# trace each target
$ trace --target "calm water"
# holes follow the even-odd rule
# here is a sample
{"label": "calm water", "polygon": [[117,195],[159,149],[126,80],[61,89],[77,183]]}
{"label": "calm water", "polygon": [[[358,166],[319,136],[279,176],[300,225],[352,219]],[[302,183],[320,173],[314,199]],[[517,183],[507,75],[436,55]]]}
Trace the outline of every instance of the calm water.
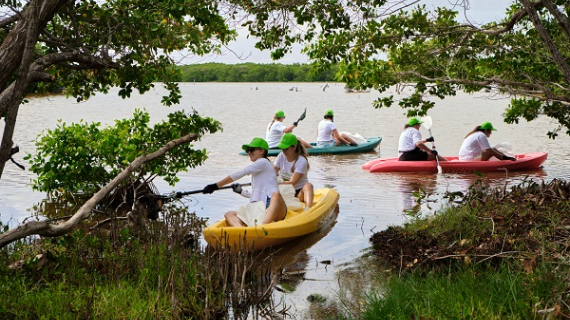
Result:
{"label": "calm water", "polygon": [[[333,186],[340,192],[339,211],[336,222],[326,234],[312,236],[286,248],[288,252],[280,256],[290,269],[301,268],[305,273],[304,280],[295,280],[293,294],[282,294],[293,312],[299,314],[308,308],[307,295],[319,291],[334,300],[340,291],[337,275],[352,266],[369,244],[371,234],[388,226],[402,224],[407,218],[403,211],[414,206],[412,191],[420,189],[435,193],[464,190],[478,178],[474,175],[444,174],[372,174],[361,169],[363,162],[380,157],[392,157],[397,155],[397,141],[406,119],[404,111],[396,107],[378,110],[372,109],[371,102],[380,96],[377,92],[344,94],[343,84],[331,84],[323,93],[322,84],[291,83],[229,84],[200,84],[182,84],[183,99],[181,105],[169,108],[161,106],[160,101],[163,92],[160,87],[142,96],[135,95],[126,101],[116,96],[116,91],[108,95],[99,95],[82,104],[63,97],[38,98],[21,107],[14,139],[22,151],[14,157],[21,162],[25,153],[33,152],[33,139],[44,130],[54,128],[58,119],[68,123],[82,120],[112,124],[115,119],[131,117],[134,108],[144,108],[150,112],[152,122],[164,120],[167,114],[178,109],[195,109],[202,115],[212,117],[222,122],[224,131],[205,138],[195,146],[208,149],[210,157],[204,165],[181,175],[181,182],[173,188],[160,181],[156,183],[161,193],[168,193],[175,189],[184,191],[200,189],[247,165],[249,161],[248,157],[238,155],[241,145],[256,136],[264,137],[265,128],[276,110],[283,109],[287,117],[284,123],[291,124],[307,107],[307,116],[293,132],[308,141],[315,141],[316,127],[326,109],[334,109],[335,121],[340,130],[368,136],[381,136],[383,140],[378,150],[367,154],[311,157],[309,177],[316,187]],[[456,155],[465,134],[483,121],[491,121],[498,130],[490,138],[492,144],[507,142],[511,144],[515,153],[547,151],[549,155],[543,169],[531,172],[486,174],[483,179],[487,185],[513,184],[527,177],[535,179],[569,178],[570,138],[565,136],[550,141],[546,135],[547,130],[556,127],[549,119],[542,119],[529,123],[523,121],[517,125],[508,125],[502,122],[502,115],[509,100],[483,93],[472,95],[461,94],[437,103],[436,109],[431,112],[433,123],[432,130],[440,155]],[[29,217],[35,206],[43,200],[45,194],[31,191],[30,182],[34,175],[8,162],[0,183],[0,220],[13,226]],[[207,217],[213,221],[222,217],[223,213],[244,203],[245,199],[225,189],[210,195],[199,195],[185,199],[185,203],[200,216]],[[430,209],[438,209],[438,203],[430,203]],[[394,91],[390,93],[400,97],[409,92],[407,88],[401,96]],[[422,128],[423,137],[428,136],[427,130]],[[289,91],[292,86],[298,90]]]}

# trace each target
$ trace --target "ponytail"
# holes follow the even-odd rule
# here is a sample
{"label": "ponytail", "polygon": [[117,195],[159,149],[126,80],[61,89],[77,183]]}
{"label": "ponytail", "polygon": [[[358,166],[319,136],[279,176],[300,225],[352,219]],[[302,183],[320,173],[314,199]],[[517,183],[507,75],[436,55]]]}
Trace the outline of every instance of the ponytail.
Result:
{"label": "ponytail", "polygon": [[486,130],[481,128],[481,126],[476,126],[473,130],[468,133],[465,137],[466,138],[472,134],[479,131],[481,132],[485,132]]}

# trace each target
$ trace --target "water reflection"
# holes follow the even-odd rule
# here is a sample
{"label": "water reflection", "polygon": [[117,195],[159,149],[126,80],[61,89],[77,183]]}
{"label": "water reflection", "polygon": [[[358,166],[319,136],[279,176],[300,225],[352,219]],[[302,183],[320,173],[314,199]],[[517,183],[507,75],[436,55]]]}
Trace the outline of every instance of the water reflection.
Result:
{"label": "water reflection", "polygon": [[[384,140],[375,152],[351,155],[315,156],[309,158],[311,167],[309,178],[316,188],[333,184],[340,194],[339,205],[341,211],[332,229],[304,249],[281,249],[283,270],[303,270],[305,278],[316,279],[321,281],[294,280],[295,293],[288,296],[294,303],[296,310],[308,308],[305,293],[328,292],[334,295],[338,280],[330,275],[337,273],[362,255],[362,251],[368,247],[371,234],[405,222],[407,218],[402,212],[417,205],[412,193],[420,190],[441,195],[447,192],[464,192],[481,177],[471,174],[416,175],[402,174],[372,174],[360,168],[364,162],[380,157],[393,157],[397,155],[397,142],[405,116],[400,108],[374,109],[370,104],[382,95],[374,91],[361,97],[345,94],[342,86],[333,85],[323,93],[319,83],[301,84],[303,91],[290,95],[291,83],[198,83],[181,85],[183,97],[179,106],[163,107],[160,102],[163,93],[158,87],[144,96],[133,94],[131,99],[122,100],[113,89],[109,95],[100,94],[80,104],[61,96],[49,101],[34,98],[20,109],[19,122],[15,134],[23,155],[34,151],[33,139],[43,130],[55,127],[59,118],[68,123],[84,120],[111,124],[117,119],[130,117],[135,109],[145,105],[151,116],[151,121],[158,122],[166,118],[166,114],[183,109],[195,108],[202,115],[212,117],[222,122],[225,129],[196,143],[196,148],[208,148],[209,158],[204,165],[181,174],[179,182],[174,188],[159,180],[156,185],[162,194],[182,190],[194,190],[222,177],[219,172],[231,172],[242,167],[250,160],[237,155],[244,140],[263,135],[268,117],[278,109],[284,110],[286,114],[293,114],[308,105],[306,118],[294,132],[308,140],[314,140],[317,126],[325,109],[332,108],[338,116],[339,128],[367,136],[381,136]],[[515,184],[527,178],[538,179],[569,178],[568,161],[570,149],[561,147],[570,144],[570,136],[562,136],[552,140],[542,133],[551,125],[549,118],[540,118],[535,121],[509,125],[502,122],[502,113],[509,100],[487,99],[480,94],[460,94],[437,102],[438,106],[431,111],[435,130],[446,128],[444,134],[437,135],[437,145],[443,155],[456,155],[466,129],[484,121],[490,121],[498,126],[498,131],[493,134],[495,142],[509,141],[517,152],[549,151],[544,169],[535,172],[487,173],[481,176],[482,186],[489,187]],[[22,171],[15,166],[9,165],[0,183],[0,220],[20,222],[29,215],[30,207],[50,206],[41,202],[46,194],[32,191],[28,181],[36,177],[29,171]],[[205,195],[196,195],[186,205],[200,217],[217,220],[223,217],[223,213],[244,203],[242,198],[228,191]],[[423,211],[438,208],[442,201],[436,198],[437,202],[426,202],[419,207]],[[50,216],[66,215],[68,207],[62,203],[62,207],[47,209],[58,213]],[[289,246],[302,245],[308,239],[303,239]],[[319,262],[325,260],[333,260],[330,266]],[[320,268],[312,268],[312,261],[316,261]],[[243,123],[248,123],[248,130],[243,130]],[[529,139],[529,133],[537,133]]]}
{"label": "water reflection", "polygon": [[417,214],[421,211],[422,201],[420,201],[436,191],[437,184],[437,180],[432,176],[413,174],[403,174],[395,177],[395,182],[397,186],[398,197],[400,198],[403,213],[413,214]]}

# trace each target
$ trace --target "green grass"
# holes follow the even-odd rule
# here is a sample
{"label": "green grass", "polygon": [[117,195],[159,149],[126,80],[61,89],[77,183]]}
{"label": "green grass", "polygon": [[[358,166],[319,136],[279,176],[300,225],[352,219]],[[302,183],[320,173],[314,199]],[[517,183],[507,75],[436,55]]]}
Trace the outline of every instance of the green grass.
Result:
{"label": "green grass", "polygon": [[570,219],[567,214],[570,207],[570,183],[559,180],[537,183],[528,180],[509,190],[502,188],[481,191],[473,189],[464,196],[462,204],[450,206],[430,217],[418,217],[403,226],[381,231],[373,236],[374,250],[379,259],[387,261],[395,272],[385,279],[378,281],[376,288],[364,295],[362,313],[353,317],[361,319],[570,319],[570,292],[568,282],[570,271],[570,260],[568,256]]}
{"label": "green grass", "polygon": [[374,291],[366,297],[366,308],[359,319],[529,319],[542,318],[536,314],[536,310],[551,308],[559,304],[553,292],[563,293],[567,289],[563,278],[553,279],[553,266],[542,266],[533,274],[528,274],[504,264],[495,269],[452,267],[446,272],[410,272],[400,278],[395,276],[391,277],[382,285],[383,289]]}
{"label": "green grass", "polygon": [[[117,228],[116,232],[93,234],[77,231],[65,236],[39,241],[25,240],[0,249],[0,319],[215,319],[226,318],[232,315],[247,315],[258,307],[268,313],[274,311],[270,298],[272,291],[264,287],[263,274],[269,273],[270,259],[266,259],[254,266],[250,262],[256,258],[256,253],[207,252],[197,245],[186,241],[191,234],[197,240],[203,222],[179,208],[170,209],[163,221],[150,222],[145,239],[135,236],[127,228]],[[16,268],[7,267],[14,262],[19,262],[20,266]],[[43,255],[42,259],[33,258],[39,253]]]}

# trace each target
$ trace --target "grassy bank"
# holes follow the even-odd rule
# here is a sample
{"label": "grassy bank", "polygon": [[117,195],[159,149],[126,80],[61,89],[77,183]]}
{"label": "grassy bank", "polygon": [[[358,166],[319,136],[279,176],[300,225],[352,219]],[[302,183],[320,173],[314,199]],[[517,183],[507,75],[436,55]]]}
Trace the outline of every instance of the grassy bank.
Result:
{"label": "grassy bank", "polygon": [[78,231],[66,236],[50,239],[30,239],[1,250],[0,262],[0,319],[88,319],[201,319],[244,318],[252,314],[276,314],[280,311],[271,304],[273,277],[270,271],[270,258],[258,262],[253,253],[208,252],[204,250],[195,242],[204,222],[180,208],[170,207],[164,209],[164,218],[159,221],[149,221],[148,229],[135,235],[120,221],[111,222],[106,229],[99,228],[92,231]]}
{"label": "grassy bank", "polygon": [[458,200],[462,203],[446,209],[432,217],[419,218],[401,227],[391,227],[373,236],[374,254],[392,267],[392,276],[378,283],[367,297],[360,319],[566,319],[570,317],[570,274],[568,249],[570,245],[570,184],[564,181],[555,180],[548,183],[537,183],[528,181],[510,190],[502,189],[485,190],[473,188]]}

